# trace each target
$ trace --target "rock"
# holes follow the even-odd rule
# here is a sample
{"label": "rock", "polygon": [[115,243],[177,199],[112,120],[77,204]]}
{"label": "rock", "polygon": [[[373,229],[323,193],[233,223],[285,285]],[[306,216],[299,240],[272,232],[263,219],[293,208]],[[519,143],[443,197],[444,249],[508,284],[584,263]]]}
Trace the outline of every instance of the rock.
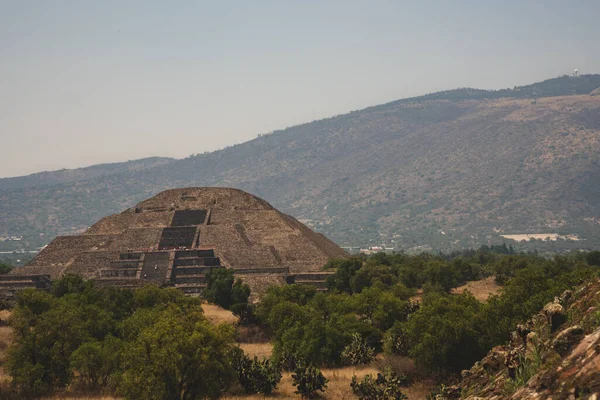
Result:
{"label": "rock", "polygon": [[507,357],[507,352],[501,347],[496,347],[489,352],[487,356],[484,357],[481,361],[481,367],[488,373],[493,373],[498,371],[502,368]]}
{"label": "rock", "polygon": [[572,299],[573,295],[573,291],[571,290],[566,290],[561,294],[559,298],[559,302],[563,307],[567,305],[568,302]]}
{"label": "rock", "polygon": [[520,359],[519,352],[515,349],[511,349],[506,353],[505,364],[508,370],[508,374],[511,379],[513,379],[516,377],[516,373],[519,367],[520,363]]}
{"label": "rock", "polygon": [[542,312],[547,318],[551,326],[551,331],[553,332],[561,325],[566,321],[566,315],[564,311],[564,307],[557,302],[552,302],[545,305]]}
{"label": "rock", "polygon": [[461,390],[460,386],[456,385],[452,385],[454,386],[445,387],[443,391],[444,400],[445,399],[459,399],[461,396]]}
{"label": "rock", "polygon": [[568,328],[560,332],[553,341],[552,344],[554,350],[562,356],[563,356],[568,352],[570,348],[577,344],[583,339],[584,335],[584,329],[580,326],[576,325]]}
{"label": "rock", "polygon": [[516,328],[516,331],[519,337],[522,339],[523,343],[526,343],[526,338],[531,331],[530,327],[526,324],[518,324]]}
{"label": "rock", "polygon": [[538,346],[540,343],[539,335],[535,332],[530,332],[527,334],[526,341],[526,346],[529,347]]}

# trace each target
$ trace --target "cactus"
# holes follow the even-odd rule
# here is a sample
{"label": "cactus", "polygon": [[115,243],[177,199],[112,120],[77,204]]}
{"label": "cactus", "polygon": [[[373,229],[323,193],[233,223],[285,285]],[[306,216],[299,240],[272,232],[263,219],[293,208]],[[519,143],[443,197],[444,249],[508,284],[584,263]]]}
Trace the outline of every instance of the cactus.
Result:
{"label": "cactus", "polygon": [[236,372],[240,384],[248,394],[253,394],[260,393],[268,395],[273,391],[281,379],[281,370],[279,366],[267,359],[259,360],[256,356],[252,360],[240,350],[234,356],[233,366]]}
{"label": "cactus", "polygon": [[376,380],[370,375],[366,375],[360,382],[354,375],[350,385],[354,394],[361,400],[403,400],[409,398],[400,391],[400,386],[405,385],[406,383],[406,376],[397,376],[391,369],[387,368],[382,373],[378,373]]}
{"label": "cactus", "polygon": [[345,362],[350,365],[367,364],[371,362],[375,357],[375,350],[367,345],[366,339],[362,338],[358,333],[354,333],[350,344],[343,349],[342,353],[342,357]]}
{"label": "cactus", "polygon": [[296,367],[294,374],[292,374],[293,386],[298,389],[294,392],[300,395],[304,398],[314,398],[318,391],[324,392],[328,381],[324,376],[319,369],[313,366],[306,366],[301,364]]}

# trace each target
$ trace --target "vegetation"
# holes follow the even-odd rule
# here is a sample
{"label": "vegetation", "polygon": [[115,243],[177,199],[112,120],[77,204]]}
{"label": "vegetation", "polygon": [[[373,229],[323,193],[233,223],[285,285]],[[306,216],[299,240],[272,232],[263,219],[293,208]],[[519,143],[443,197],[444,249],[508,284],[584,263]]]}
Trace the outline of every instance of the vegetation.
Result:
{"label": "vegetation", "polygon": [[242,323],[247,324],[254,322],[254,309],[248,302],[250,294],[250,287],[239,279],[235,280],[233,270],[224,268],[214,268],[206,275],[207,287],[203,293],[204,298],[208,301],[232,312],[240,318]]}
{"label": "vegetation", "polygon": [[349,345],[345,347],[342,353],[342,358],[347,364],[352,365],[367,364],[374,360],[375,356],[375,348],[368,346],[367,341],[357,333],[352,334],[352,339]]}
{"label": "vegetation", "polygon": [[4,263],[2,262],[0,262],[0,275],[5,274],[7,274],[12,270],[12,266]]}
{"label": "vegetation", "polygon": [[[370,363],[378,352],[411,357],[420,373],[441,377],[455,376],[481,358],[494,346],[508,341],[510,332],[559,294],[600,273],[596,253],[577,253],[551,258],[522,254],[500,247],[442,255],[377,254],[371,257],[331,261],[324,267],[333,272],[328,282],[330,292],[319,292],[310,285],[270,286],[252,313],[253,318],[272,338],[274,346],[272,359],[251,358],[236,346],[234,326],[210,324],[204,316],[198,300],[186,297],[178,291],[150,286],[135,291],[113,288],[100,288],[76,276],[66,276],[54,284],[51,293],[27,289],[18,294],[11,322],[16,340],[9,350],[6,366],[15,388],[25,395],[42,395],[68,386],[94,390],[101,388],[130,399],[192,399],[218,396],[238,384],[246,393],[267,395],[273,392],[282,378],[282,369],[291,370],[297,393],[304,397],[312,397],[326,388],[327,381],[318,368]],[[249,289],[224,269],[216,269],[210,275],[206,297],[232,309],[237,305],[248,305]],[[381,368],[382,374],[352,380],[352,391],[361,398],[404,398],[398,388],[407,382],[406,376]],[[452,289],[466,281],[495,275],[503,290],[483,303],[467,292],[454,294]],[[539,361],[524,363],[514,379],[515,388],[539,368]],[[422,298],[418,303],[413,299],[418,290]]]}
{"label": "vegetation", "polygon": [[297,389],[295,393],[300,394],[304,398],[312,398],[316,396],[318,392],[322,392],[326,389],[328,380],[324,376],[319,369],[311,365],[298,365],[296,368],[292,376],[293,384]]}
{"label": "vegetation", "polygon": [[233,361],[234,368],[237,375],[238,381],[247,394],[253,394],[260,393],[266,395],[270,395],[282,378],[281,370],[281,366],[266,359],[259,360],[256,356],[251,360],[241,349],[235,349]]}
{"label": "vegetation", "polygon": [[[577,254],[546,259],[535,255],[519,254],[509,251],[503,252],[502,247],[493,252],[488,248],[445,256],[424,254],[418,256],[378,254],[367,259],[333,260],[324,267],[336,271],[328,280],[330,293],[318,293],[310,286],[295,285],[269,288],[257,308],[257,318],[274,337],[274,352],[276,359],[292,367],[296,359],[317,365],[338,366],[347,363],[369,362],[374,351],[385,350],[388,354],[409,355],[423,370],[443,375],[454,374],[469,367],[492,347],[508,340],[510,331],[563,291],[600,272],[600,268],[587,264],[588,254]],[[504,286],[500,295],[491,296],[486,303],[480,303],[469,292],[451,296],[450,291],[466,281],[478,279],[495,274]],[[417,289],[425,291],[420,306],[411,299]]]}
{"label": "vegetation", "polygon": [[398,377],[391,369],[387,369],[382,373],[378,373],[375,379],[370,375],[366,375],[363,379],[359,381],[356,376],[353,376],[351,386],[353,393],[361,400],[403,400],[409,398],[401,392],[401,386],[406,384],[406,377]]}
{"label": "vegetation", "polygon": [[112,288],[97,288],[75,276],[67,276],[56,283],[52,293],[34,290],[25,290],[19,293],[11,321],[15,334],[15,343],[8,351],[7,368],[13,379],[13,385],[26,394],[41,395],[73,384],[92,389],[107,388],[132,399],[191,399],[217,396],[229,386],[234,376],[230,356],[234,343],[234,331],[230,325],[212,325],[205,318],[197,300],[186,297],[176,289],[160,289],[152,285],[136,291]]}

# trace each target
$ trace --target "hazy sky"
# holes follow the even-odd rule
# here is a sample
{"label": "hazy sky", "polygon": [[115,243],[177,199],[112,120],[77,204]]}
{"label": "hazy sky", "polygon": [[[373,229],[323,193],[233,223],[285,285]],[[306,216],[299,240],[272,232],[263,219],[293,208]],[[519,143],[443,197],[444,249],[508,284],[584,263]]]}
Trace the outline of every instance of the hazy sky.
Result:
{"label": "hazy sky", "polygon": [[183,157],[255,138],[257,134],[414,95],[456,87],[501,88],[525,84],[571,72],[576,67],[583,73],[600,73],[600,1],[506,1],[350,1],[150,1],[100,0],[94,1],[0,0],[0,176],[13,176],[51,169],[68,168],[154,156]]}

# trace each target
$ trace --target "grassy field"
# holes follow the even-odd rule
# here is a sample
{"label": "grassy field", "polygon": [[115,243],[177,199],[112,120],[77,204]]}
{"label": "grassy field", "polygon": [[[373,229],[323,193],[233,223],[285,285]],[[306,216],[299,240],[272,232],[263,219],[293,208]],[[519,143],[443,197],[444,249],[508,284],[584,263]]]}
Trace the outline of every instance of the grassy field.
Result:
{"label": "grassy field", "polygon": [[495,282],[495,277],[492,276],[482,280],[467,282],[465,285],[458,287],[452,290],[452,293],[459,294],[466,290],[470,292],[478,300],[482,302],[486,301],[490,295],[495,295],[499,294],[501,288],[502,287]]}

